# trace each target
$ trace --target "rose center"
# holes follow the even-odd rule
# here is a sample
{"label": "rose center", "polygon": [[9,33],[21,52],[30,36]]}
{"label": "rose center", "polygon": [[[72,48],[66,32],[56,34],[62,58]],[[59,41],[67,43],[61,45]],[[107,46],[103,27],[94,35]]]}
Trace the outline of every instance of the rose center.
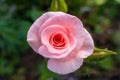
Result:
{"label": "rose center", "polygon": [[61,34],[57,34],[53,35],[50,39],[50,42],[53,47],[57,49],[63,49],[65,45],[65,39],[63,35]]}
{"label": "rose center", "polygon": [[53,42],[57,44],[63,42],[64,40],[64,38],[59,34],[55,35],[53,38]]}

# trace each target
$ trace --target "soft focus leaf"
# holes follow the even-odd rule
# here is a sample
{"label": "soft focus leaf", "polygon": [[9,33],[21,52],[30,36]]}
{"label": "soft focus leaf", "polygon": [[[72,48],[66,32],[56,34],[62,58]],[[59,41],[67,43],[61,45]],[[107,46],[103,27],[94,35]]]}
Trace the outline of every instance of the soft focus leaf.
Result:
{"label": "soft focus leaf", "polygon": [[29,10],[26,14],[26,16],[30,18],[34,21],[40,16],[41,16],[43,12],[39,10],[32,8],[34,9]]}
{"label": "soft focus leaf", "polygon": [[95,5],[99,6],[105,4],[107,0],[88,0],[86,1],[87,5]]}
{"label": "soft focus leaf", "polygon": [[50,11],[58,11],[67,12],[68,11],[67,7],[67,3],[66,5],[65,0],[52,0],[50,8]]}
{"label": "soft focus leaf", "polygon": [[97,25],[93,28],[95,28],[94,31],[96,34],[100,34],[103,33],[104,30],[103,29],[100,25]]}
{"label": "soft focus leaf", "polygon": [[119,30],[115,32],[112,39],[117,46],[120,46],[120,30],[118,29]]}
{"label": "soft focus leaf", "polygon": [[12,80],[26,80],[25,77],[25,69],[23,68],[19,68],[17,72],[15,73],[17,74],[12,75]]}
{"label": "soft focus leaf", "polygon": [[118,62],[119,61],[120,63],[120,48],[117,49],[118,54],[115,56]]}
{"label": "soft focus leaf", "polygon": [[104,49],[94,48],[94,53],[85,60],[87,62],[94,61],[98,60],[98,61],[103,59],[113,54],[115,54],[117,53],[106,49]]}
{"label": "soft focus leaf", "polygon": [[104,3],[108,0],[94,0],[94,3],[97,5],[101,5],[106,4]]}
{"label": "soft focus leaf", "polygon": [[111,70],[113,67],[113,62],[111,58],[112,57],[108,57],[104,59],[99,62],[99,66],[105,70]]}
{"label": "soft focus leaf", "polygon": [[6,60],[2,58],[0,60],[0,75],[11,74],[12,74],[14,69],[12,68],[14,68],[12,64],[11,64]]}
{"label": "soft focus leaf", "polygon": [[120,0],[115,0],[116,2],[120,4]]}

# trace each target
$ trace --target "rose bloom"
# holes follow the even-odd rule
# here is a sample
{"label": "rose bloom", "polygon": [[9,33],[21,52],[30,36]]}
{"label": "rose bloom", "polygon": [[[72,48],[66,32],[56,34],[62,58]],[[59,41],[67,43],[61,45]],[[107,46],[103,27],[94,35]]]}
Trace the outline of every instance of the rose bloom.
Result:
{"label": "rose bloom", "polygon": [[39,54],[49,59],[47,65],[48,69],[56,73],[61,74],[67,74],[75,71],[80,68],[83,63],[84,58],[86,58],[92,54],[93,52],[94,45],[93,40],[91,36],[85,28],[84,28],[82,23],[81,20],[76,17],[72,15],[61,12],[46,12],[33,23],[28,32],[27,37],[27,41],[34,51]]}

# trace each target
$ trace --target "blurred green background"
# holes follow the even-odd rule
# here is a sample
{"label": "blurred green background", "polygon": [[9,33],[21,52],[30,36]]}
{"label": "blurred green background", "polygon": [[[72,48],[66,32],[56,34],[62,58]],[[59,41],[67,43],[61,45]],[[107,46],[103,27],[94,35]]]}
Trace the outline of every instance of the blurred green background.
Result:
{"label": "blurred green background", "polygon": [[26,35],[29,28],[34,21],[45,12],[49,11],[51,0],[0,0],[0,80],[120,80],[120,0],[66,0],[67,6],[68,4],[68,13],[74,15],[78,17],[83,21],[84,25],[84,26],[91,34],[95,42],[95,45],[100,48],[107,48],[111,50],[115,51],[118,53],[116,55],[112,55],[106,58],[99,61],[92,61],[88,63],[86,61],[81,68],[75,72],[67,75],[60,75],[50,72],[46,67],[46,59],[39,55],[34,52],[27,43],[26,40]]}

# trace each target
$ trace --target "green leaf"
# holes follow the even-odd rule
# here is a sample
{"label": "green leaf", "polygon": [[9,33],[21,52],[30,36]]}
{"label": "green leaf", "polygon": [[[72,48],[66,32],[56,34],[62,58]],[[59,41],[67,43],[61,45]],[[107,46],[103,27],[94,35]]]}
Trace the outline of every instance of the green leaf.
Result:
{"label": "green leaf", "polygon": [[113,59],[112,61],[111,57],[108,57],[104,59],[99,62],[99,65],[102,69],[107,70],[108,70],[108,71],[113,69]]}
{"label": "green leaf", "polygon": [[94,3],[97,5],[101,5],[105,4],[107,0],[94,0]]}
{"label": "green leaf", "polygon": [[118,28],[118,31],[114,32],[112,38],[113,42],[118,46],[120,46],[120,30]]}
{"label": "green leaf", "polygon": [[26,16],[30,18],[34,21],[40,16],[44,13],[43,12],[35,8],[32,9],[28,11],[27,10]]}
{"label": "green leaf", "polygon": [[120,0],[115,0],[116,2],[120,4]]}
{"label": "green leaf", "polygon": [[10,62],[3,58],[0,58],[0,75],[11,74],[13,73],[14,69],[13,65],[14,67],[14,65],[10,64],[12,63],[8,63]]}
{"label": "green leaf", "polygon": [[103,59],[111,55],[116,54],[116,52],[110,50],[97,48],[94,48],[94,53],[86,59],[84,60],[87,62],[94,61],[98,61]]}
{"label": "green leaf", "polygon": [[87,0],[86,3],[88,5],[94,6],[93,5],[99,6],[104,4],[108,1],[106,0]]}
{"label": "green leaf", "polygon": [[66,0],[52,0],[50,8],[50,11],[58,11],[67,12],[68,11],[66,2],[64,1]]}
{"label": "green leaf", "polygon": [[100,25],[96,24],[94,28],[95,28],[94,31],[96,34],[100,34],[103,33],[104,30],[103,29]]}

